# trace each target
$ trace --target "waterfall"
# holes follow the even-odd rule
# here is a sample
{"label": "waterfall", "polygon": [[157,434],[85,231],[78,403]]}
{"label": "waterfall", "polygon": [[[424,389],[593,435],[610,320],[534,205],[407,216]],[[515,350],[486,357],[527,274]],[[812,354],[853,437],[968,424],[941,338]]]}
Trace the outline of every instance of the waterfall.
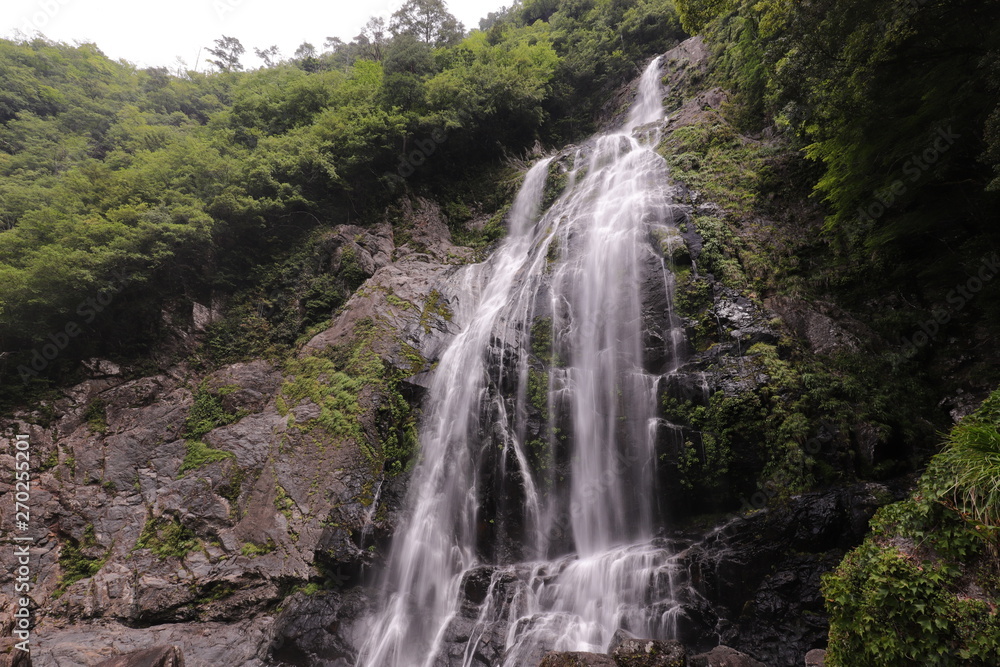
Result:
{"label": "waterfall", "polygon": [[[652,638],[673,636],[675,568],[665,541],[656,539],[656,442],[663,423],[657,412],[662,381],[679,368],[686,349],[682,323],[672,314],[673,276],[659,240],[676,235],[678,208],[671,196],[665,163],[654,151],[663,114],[658,59],[643,74],[625,127],[593,138],[573,154],[539,160],[528,173],[509,215],[509,236],[486,262],[462,268],[456,275],[455,321],[464,327],[441,358],[430,388],[420,437],[421,455],[411,481],[406,516],[392,541],[382,609],[370,622],[357,665],[364,667],[402,667],[500,664],[519,667],[535,665],[546,649],[603,651],[618,627]],[[651,299],[665,306],[653,318],[662,323],[657,368],[651,368],[647,328]],[[553,176],[564,178],[566,186],[552,203]],[[487,643],[499,652],[492,660],[483,653]]]}

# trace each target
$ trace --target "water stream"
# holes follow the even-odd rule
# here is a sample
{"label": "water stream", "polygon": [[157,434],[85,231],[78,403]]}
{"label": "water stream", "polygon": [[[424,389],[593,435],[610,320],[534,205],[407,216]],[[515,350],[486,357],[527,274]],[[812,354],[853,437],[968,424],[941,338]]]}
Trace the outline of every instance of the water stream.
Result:
{"label": "water stream", "polygon": [[[575,151],[538,161],[529,172],[511,210],[509,236],[487,261],[463,268],[455,277],[455,320],[464,327],[441,358],[430,388],[420,438],[422,455],[411,480],[406,517],[395,536],[386,574],[383,609],[371,620],[359,667],[408,667],[496,665],[533,667],[547,650],[604,651],[614,631],[623,627],[640,636],[664,638],[674,636],[678,574],[669,543],[657,537],[656,443],[667,425],[657,411],[663,384],[683,363],[686,345],[683,326],[673,314],[673,273],[661,249],[677,232],[678,208],[671,195],[665,162],[654,151],[663,118],[659,60],[652,62],[640,80],[638,96],[622,129],[595,136]],[[661,348],[650,354],[650,302],[658,303],[656,345]],[[551,204],[551,178],[564,178],[566,186]]]}

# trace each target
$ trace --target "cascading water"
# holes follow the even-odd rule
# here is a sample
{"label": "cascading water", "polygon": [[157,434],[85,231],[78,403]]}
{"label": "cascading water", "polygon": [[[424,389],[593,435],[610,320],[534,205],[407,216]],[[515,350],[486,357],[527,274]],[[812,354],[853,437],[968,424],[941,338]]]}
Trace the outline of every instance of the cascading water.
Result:
{"label": "cascading water", "polygon": [[[357,664],[365,667],[464,665],[534,666],[546,650],[603,651],[618,627],[646,637],[670,637],[673,628],[675,568],[665,542],[654,539],[656,440],[664,425],[656,410],[663,383],[682,365],[685,342],[682,325],[671,313],[673,276],[662,255],[663,239],[676,237],[677,207],[671,198],[665,162],[653,151],[662,117],[659,62],[653,61],[641,79],[637,99],[623,130],[597,136],[575,153],[562,194],[543,211],[548,175],[558,164],[550,157],[531,168],[511,211],[509,236],[487,262],[463,268],[455,277],[454,319],[464,326],[441,359],[430,388],[421,435],[421,457],[411,481],[407,518],[393,539],[383,611],[372,620]],[[660,303],[657,362],[650,371],[649,301]],[[503,645],[492,659],[482,649],[487,643]]]}

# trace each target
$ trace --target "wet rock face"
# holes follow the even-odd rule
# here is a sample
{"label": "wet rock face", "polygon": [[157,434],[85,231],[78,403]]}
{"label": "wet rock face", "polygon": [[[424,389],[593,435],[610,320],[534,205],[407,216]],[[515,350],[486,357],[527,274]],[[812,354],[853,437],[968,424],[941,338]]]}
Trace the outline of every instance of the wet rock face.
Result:
{"label": "wet rock face", "polygon": [[786,297],[774,297],[767,300],[768,307],[778,314],[789,328],[801,339],[806,341],[812,351],[817,354],[831,354],[842,350],[858,351],[861,340],[872,338],[872,334],[864,325],[831,304],[820,302],[807,303],[803,301]]}
{"label": "wet rock face", "polygon": [[343,592],[327,592],[310,595],[299,592],[286,599],[284,610],[278,615],[271,630],[272,644],[270,659],[273,665],[352,665],[356,648],[364,638],[365,629],[358,624],[372,603],[366,590],[359,587]]}

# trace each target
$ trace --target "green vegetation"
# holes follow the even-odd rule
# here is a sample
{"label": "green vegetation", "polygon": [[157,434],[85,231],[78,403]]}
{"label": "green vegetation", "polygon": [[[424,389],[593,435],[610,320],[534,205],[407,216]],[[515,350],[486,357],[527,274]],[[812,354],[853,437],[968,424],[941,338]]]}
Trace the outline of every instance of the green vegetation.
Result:
{"label": "green vegetation", "polygon": [[235,455],[230,452],[214,449],[210,447],[202,441],[198,440],[186,440],[185,456],[180,469],[179,474],[183,476],[186,472],[200,468],[209,464],[230,459],[235,460]]}
{"label": "green vegetation", "polygon": [[148,549],[160,559],[175,558],[183,558],[191,551],[201,546],[196,534],[190,529],[182,525],[176,517],[162,517],[157,519],[150,516],[147,520],[133,550]]}
{"label": "green vegetation", "polygon": [[92,551],[98,546],[95,537],[94,525],[89,525],[85,528],[83,537],[79,542],[69,537],[60,547],[58,560],[61,573],[58,586],[53,593],[53,597],[58,598],[75,582],[95,575],[104,565],[111,553],[111,548],[100,557],[87,557],[83,551]]}
{"label": "green vegetation", "polygon": [[84,421],[92,432],[102,434],[106,433],[108,428],[105,402],[99,398],[95,398],[89,403],[81,416]]}
{"label": "green vegetation", "polygon": [[927,391],[915,378],[896,383],[897,371],[866,355],[844,352],[827,359],[801,355],[792,348],[759,343],[747,349],[740,361],[740,382],[748,383],[745,390],[729,393],[718,390],[705,402],[664,396],[664,417],[700,433],[700,439],[687,442],[678,462],[679,483],[724,508],[741,494],[750,495],[761,489],[777,500],[836,481],[842,476],[857,471],[867,476],[884,477],[911,468],[922,453],[911,445],[902,458],[883,461],[878,468],[853,459],[846,446],[857,424],[868,424],[880,447],[899,442],[925,442],[934,429],[923,413]]}
{"label": "green vegetation", "polygon": [[945,449],[933,458],[911,499],[882,508],[872,522],[872,533],[863,544],[848,555],[835,572],[824,577],[824,592],[831,617],[830,644],[827,662],[835,667],[862,664],[884,667],[911,665],[993,665],[1000,647],[1000,617],[995,602],[1000,595],[1000,516],[993,495],[1000,484],[1000,394],[998,390],[977,411],[951,430]]}
{"label": "green vegetation", "polygon": [[451,310],[443,299],[441,293],[436,290],[432,290],[429,294],[422,310],[420,320],[420,324],[426,333],[430,333],[432,318],[439,318],[447,323],[452,320],[453,314]]}
{"label": "green vegetation", "polygon": [[212,430],[238,421],[244,415],[239,411],[232,413],[226,411],[222,402],[223,397],[238,390],[237,386],[226,386],[213,390],[209,388],[207,381],[203,381],[194,394],[192,407],[185,422],[183,436],[186,441],[185,456],[179,472],[182,476],[187,472],[215,462],[236,458],[232,453],[209,447],[201,438]]}
{"label": "green vegetation", "polygon": [[241,548],[242,555],[253,558],[273,552],[278,546],[269,538],[266,544],[261,545],[251,542],[244,543]]}
{"label": "green vegetation", "polygon": [[[410,368],[394,369],[388,366],[372,347],[380,335],[385,335],[374,322],[361,322],[351,344],[322,353],[288,360],[285,370],[290,377],[282,387],[277,403],[278,410],[285,415],[307,400],[320,408],[319,415],[305,423],[292,425],[308,434],[320,428],[323,433],[314,435],[314,442],[322,447],[325,442],[339,443],[350,439],[357,443],[375,469],[395,476],[409,469],[416,450],[417,440],[415,414],[400,391],[399,382],[404,378],[423,369],[424,362],[412,348],[402,350],[409,353]],[[376,405],[374,422],[379,430],[379,440],[373,447],[359,420],[364,411],[359,401],[362,394],[372,397]],[[441,303],[434,308],[439,311],[445,307]]]}
{"label": "green vegetation", "polygon": [[[893,0],[797,3],[780,0],[677,0],[678,11],[685,29],[704,33],[716,49],[716,80],[735,92],[726,114],[743,133],[756,134],[771,125],[816,163],[818,170],[803,169],[826,209],[825,238],[834,253],[824,278],[861,291],[874,273],[903,285],[915,279],[927,287],[950,288],[957,278],[956,265],[980,257],[983,247],[997,244],[991,211],[997,209],[997,176],[1000,165],[1000,114],[995,93],[1000,83],[996,46],[1000,41],[1000,8],[995,3]],[[739,169],[721,173],[723,180],[704,179],[708,189],[739,180]],[[712,135],[713,142],[733,141],[710,127],[693,132]],[[737,140],[751,148],[753,140],[743,137]],[[751,158],[746,169],[757,170]],[[940,220],[952,221],[943,230]]]}
{"label": "green vegetation", "polygon": [[[68,376],[86,356],[142,357],[159,338],[163,309],[228,296],[229,312],[208,331],[204,360],[212,365],[263,354],[279,356],[309,327],[324,322],[365,277],[347,248],[338,266],[315,261],[323,230],[342,222],[366,225],[379,220],[405,197],[430,196],[442,202],[459,241],[484,246],[504,233],[499,215],[473,233],[462,228],[473,216],[491,215],[504,205],[503,196],[480,192],[496,180],[502,160],[540,141],[558,143],[585,135],[594,127],[595,113],[619,85],[637,73],[642,61],[683,37],[671,0],[525,2],[499,13],[466,36],[439,0],[410,0],[387,25],[374,18],[349,45],[333,39],[322,53],[305,43],[291,59],[279,60],[272,49],[259,51],[268,66],[244,72],[242,43],[226,36],[208,50],[217,73],[172,73],[163,68],[140,69],[106,58],[94,44],[71,46],[39,38],[0,42],[0,336],[8,355],[1,369],[2,400],[13,402]],[[61,353],[51,361],[36,355],[55,340]]]}
{"label": "green vegetation", "polygon": [[201,384],[194,394],[192,406],[185,423],[184,438],[191,440],[200,438],[211,431],[222,426],[234,423],[244,416],[239,411],[232,413],[226,411],[222,402],[222,398],[239,390],[238,386],[230,385],[215,389],[210,389],[206,381]]}

